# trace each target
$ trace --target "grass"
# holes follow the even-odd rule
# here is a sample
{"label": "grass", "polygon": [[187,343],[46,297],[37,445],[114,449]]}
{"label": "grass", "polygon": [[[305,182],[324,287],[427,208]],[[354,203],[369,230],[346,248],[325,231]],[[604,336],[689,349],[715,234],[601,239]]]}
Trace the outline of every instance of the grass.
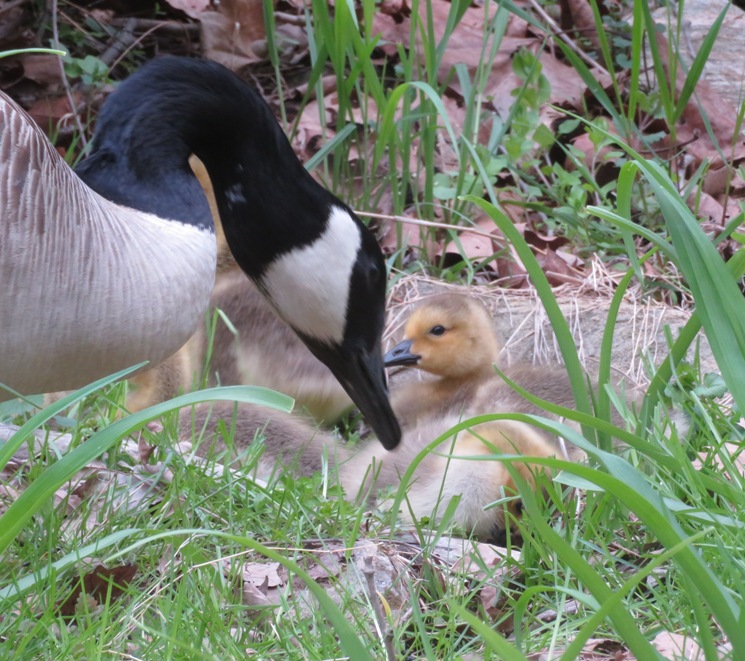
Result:
{"label": "grass", "polygon": [[[623,52],[601,30],[598,59],[611,74],[610,92],[599,86],[571,43],[555,42],[592,92],[604,116],[586,124],[593,142],[611,147],[619,176],[603,184],[570,145],[562,147],[577,167],[571,171],[546,157],[550,146],[538,115],[549,99],[540,61],[528,52],[515,57],[514,68],[523,82],[508,117],[494,122],[486,143],[478,141],[479,128],[490,116],[484,95],[488,66],[503,40],[510,12],[521,11],[504,2],[483,25],[484,66],[471,75],[463,68],[455,71],[464,94],[466,124],[456,133],[445,106],[438,68],[466,2],[451,2],[445,33],[435,38],[432,15],[412,4],[411,34],[423,40],[421,52],[398,47],[398,57],[374,66],[369,57],[381,40],[370,31],[375,4],[364,0],[355,11],[339,2],[332,17],[326,3],[314,2],[308,15],[311,61],[308,89],[320,91],[321,75],[333,70],[339,92],[336,139],[316,158],[317,172],[359,210],[374,210],[384,191],[392,192],[392,212],[447,222],[457,229],[480,207],[491,217],[521,257],[556,332],[577,400],[576,411],[562,412],[582,425],[582,433],[560,430],[591,455],[587,466],[548,460],[558,476],[544,485],[545,498],[521,488],[525,509],[520,554],[496,564],[477,546],[470,555],[475,567],[460,577],[456,565],[436,559],[445,528],[427,534],[428,522],[420,522],[419,549],[390,538],[395,514],[363,511],[338,498],[333,473],[300,480],[277,475],[266,486],[246,479],[261,447],[248,453],[245,468],[216,478],[173,449],[177,433],[166,411],[201,398],[219,398],[227,393],[198,393],[115,422],[123,387],[99,383],[35,415],[11,415],[28,426],[0,450],[2,467],[28,434],[79,398],[92,396],[97,413],[74,420],[72,451],[59,458],[50,445],[43,462],[28,464],[9,485],[31,485],[0,517],[0,641],[20,658],[236,658],[249,652],[260,658],[378,658],[395,657],[520,659],[545,650],[575,660],[596,637],[621,642],[639,659],[660,658],[651,641],[665,631],[696,641],[708,659],[745,658],[743,595],[745,483],[740,413],[744,408],[745,305],[738,284],[745,268],[742,249],[725,263],[686,205],[673,165],[618,144],[613,133],[650,144],[638,120],[641,110],[674,130],[717,35],[713,29],[687,73],[680,95],[662,72],[665,57],[653,40],[649,56],[662,84],[645,88],[642,40],[654,27],[647,2],[633,3],[634,21]],[[659,259],[683,273],[685,293],[696,302],[693,318],[658,369],[641,410],[631,413],[627,430],[615,430],[607,421],[614,397],[608,389],[615,312],[626,287],[643,277],[645,261]],[[547,228],[565,234],[578,253],[620,263],[625,273],[608,316],[598,390],[588,392],[571,333],[532,250],[505,214],[495,173],[510,181],[523,206],[543,215]],[[143,478],[118,442],[153,417],[165,415],[164,432],[153,438],[161,479]],[[103,453],[107,468],[125,478],[96,499],[70,491],[57,503],[51,498],[75,471]],[[78,599],[71,615],[59,609],[90,569],[85,557],[109,567],[136,567],[121,596],[105,580],[97,599]],[[392,577],[380,617],[353,548],[359,540],[383,540],[374,557],[395,562],[396,572],[378,569],[379,575]],[[408,262],[402,233],[391,263],[400,269],[417,263],[433,274],[470,278],[486,265],[464,262],[446,271],[423,255]],[[723,375],[718,379],[680,361],[702,327]],[[664,408],[656,405],[668,393],[690,416],[692,430],[684,442],[664,427]],[[456,165],[442,171],[435,157],[442,143],[454,153]],[[131,484],[145,486],[136,508],[125,506]],[[350,130],[355,100],[362,100],[363,125]],[[256,565],[270,566],[276,579],[262,585]],[[610,437],[623,439],[629,450],[609,453]],[[566,132],[580,128],[584,119],[567,117]],[[267,44],[279,80],[277,44]],[[406,506],[404,491],[395,494],[393,511]],[[718,396],[730,394],[735,408],[723,408]],[[352,149],[369,156],[349,165]],[[609,20],[592,1],[597,23]],[[618,60],[626,62],[627,82],[622,82]],[[549,34],[547,26],[529,15],[536,28]],[[230,396],[250,398],[260,394],[244,391]],[[733,220],[719,242],[737,227]]]}

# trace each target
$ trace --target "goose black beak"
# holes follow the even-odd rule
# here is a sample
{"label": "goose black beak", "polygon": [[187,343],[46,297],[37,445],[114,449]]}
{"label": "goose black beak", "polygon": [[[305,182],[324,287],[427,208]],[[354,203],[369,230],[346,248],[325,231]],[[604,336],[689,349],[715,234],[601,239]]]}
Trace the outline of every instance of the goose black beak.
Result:
{"label": "goose black beak", "polygon": [[414,340],[408,339],[401,342],[383,356],[384,367],[402,366],[416,366],[421,358],[421,356],[410,352]]}
{"label": "goose black beak", "polygon": [[326,364],[351,398],[386,450],[392,450],[398,445],[401,437],[401,429],[389,402],[382,356],[380,350],[369,352],[362,349],[321,343],[305,337],[306,344],[319,359]]}

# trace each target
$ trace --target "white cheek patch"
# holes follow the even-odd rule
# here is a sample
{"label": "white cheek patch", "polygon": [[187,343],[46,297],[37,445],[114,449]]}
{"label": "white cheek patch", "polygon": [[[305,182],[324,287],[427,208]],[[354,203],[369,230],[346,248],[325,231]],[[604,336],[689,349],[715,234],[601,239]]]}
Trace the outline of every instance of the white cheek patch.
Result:
{"label": "white cheek patch", "polygon": [[311,337],[327,342],[342,343],[345,325],[351,275],[361,243],[361,231],[348,213],[339,207],[332,207],[325,232],[313,243],[285,254],[272,263],[263,276],[261,283],[270,300],[284,320],[297,330]]}

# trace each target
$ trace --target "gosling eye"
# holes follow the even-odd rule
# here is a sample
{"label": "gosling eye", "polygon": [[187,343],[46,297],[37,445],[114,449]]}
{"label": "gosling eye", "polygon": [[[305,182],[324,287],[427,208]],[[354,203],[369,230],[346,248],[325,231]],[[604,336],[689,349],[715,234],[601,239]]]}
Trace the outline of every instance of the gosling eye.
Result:
{"label": "gosling eye", "polygon": [[436,336],[441,336],[445,334],[446,330],[442,325],[436,325],[430,329],[429,334]]}

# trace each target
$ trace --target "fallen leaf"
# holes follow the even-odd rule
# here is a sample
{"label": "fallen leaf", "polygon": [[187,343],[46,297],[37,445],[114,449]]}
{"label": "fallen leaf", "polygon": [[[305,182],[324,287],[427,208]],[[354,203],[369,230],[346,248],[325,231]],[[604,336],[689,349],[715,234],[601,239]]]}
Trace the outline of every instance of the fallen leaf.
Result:
{"label": "fallen leaf", "polygon": [[61,616],[69,617],[74,616],[81,597],[88,599],[90,605],[94,607],[104,601],[109,593],[112,601],[120,597],[137,573],[137,565],[129,564],[108,568],[101,564],[97,564],[87,573],[83,575],[66,599],[58,605]]}
{"label": "fallen leaf", "polygon": [[64,82],[59,56],[48,54],[27,54],[22,59],[24,77],[33,81],[45,89],[45,95],[52,95],[59,94],[64,86]]}
{"label": "fallen leaf", "polygon": [[261,0],[221,0],[216,11],[203,11],[195,16],[201,23],[201,33],[202,55],[206,58],[216,61],[235,71],[247,65],[261,60],[262,56],[256,52],[266,47],[264,43],[265,36],[263,14],[263,5]]}
{"label": "fallen leaf", "polygon": [[652,640],[652,644],[655,648],[664,658],[669,660],[678,659],[682,661],[697,661],[705,659],[705,655],[701,647],[693,640],[680,634],[663,631]]}

